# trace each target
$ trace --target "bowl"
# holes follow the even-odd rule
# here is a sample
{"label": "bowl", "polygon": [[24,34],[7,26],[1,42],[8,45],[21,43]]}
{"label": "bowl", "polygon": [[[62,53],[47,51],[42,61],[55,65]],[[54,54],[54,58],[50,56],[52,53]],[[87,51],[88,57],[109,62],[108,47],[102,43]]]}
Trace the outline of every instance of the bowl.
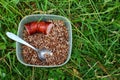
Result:
{"label": "bowl", "polygon": [[45,65],[47,66],[39,65],[28,64],[24,62],[22,54],[22,45],[20,43],[16,42],[16,54],[18,61],[24,65],[28,66],[39,67],[59,67],[65,65],[69,60],[71,55],[72,45],[72,29],[70,21],[65,17],[57,15],[45,14],[32,14],[34,15],[30,15],[26,16],[20,21],[18,29],[17,35],[22,38],[22,34],[24,29],[24,24],[34,21],[44,20],[42,21],[47,20],[63,20],[67,28],[69,36],[69,42],[68,40],[69,44],[68,42],[69,46],[67,60],[63,63],[59,65],[50,65],[49,66]]}

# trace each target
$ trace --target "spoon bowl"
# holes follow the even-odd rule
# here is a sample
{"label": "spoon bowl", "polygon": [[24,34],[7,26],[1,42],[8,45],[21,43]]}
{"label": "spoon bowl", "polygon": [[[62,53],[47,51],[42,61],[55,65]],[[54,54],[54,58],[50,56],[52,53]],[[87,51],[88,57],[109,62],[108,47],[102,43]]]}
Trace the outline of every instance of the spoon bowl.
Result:
{"label": "spoon bowl", "polygon": [[11,39],[15,41],[25,45],[33,49],[37,52],[39,59],[43,61],[43,60],[47,60],[46,59],[45,55],[50,55],[51,57],[53,53],[49,50],[45,48],[39,49],[36,48],[31,45],[16,35],[10,32],[7,32],[6,35]]}

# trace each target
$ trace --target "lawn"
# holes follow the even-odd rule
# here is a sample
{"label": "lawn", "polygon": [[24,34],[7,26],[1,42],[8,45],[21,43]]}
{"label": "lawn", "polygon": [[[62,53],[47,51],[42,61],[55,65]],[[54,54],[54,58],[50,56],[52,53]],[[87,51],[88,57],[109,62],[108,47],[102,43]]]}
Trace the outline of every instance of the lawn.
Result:
{"label": "lawn", "polygon": [[[0,80],[120,80],[120,4],[119,0],[0,0]],[[51,14],[60,15],[68,18],[71,22],[72,26],[72,30],[73,42],[71,58],[67,64],[61,67],[55,68],[43,68],[31,67],[25,66],[18,61],[16,56],[16,52],[15,48],[16,48],[15,42],[8,38],[5,33],[8,31],[12,32],[16,34],[18,29],[18,25],[21,19],[27,15],[31,15],[29,14]]]}

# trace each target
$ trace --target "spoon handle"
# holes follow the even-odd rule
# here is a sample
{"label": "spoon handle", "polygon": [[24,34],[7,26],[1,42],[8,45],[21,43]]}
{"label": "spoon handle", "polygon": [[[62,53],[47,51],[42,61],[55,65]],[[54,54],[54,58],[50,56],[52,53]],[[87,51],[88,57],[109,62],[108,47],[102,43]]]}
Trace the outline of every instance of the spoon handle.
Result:
{"label": "spoon handle", "polygon": [[37,49],[22,39],[16,35],[10,32],[7,32],[6,35],[13,40],[25,45],[37,51]]}

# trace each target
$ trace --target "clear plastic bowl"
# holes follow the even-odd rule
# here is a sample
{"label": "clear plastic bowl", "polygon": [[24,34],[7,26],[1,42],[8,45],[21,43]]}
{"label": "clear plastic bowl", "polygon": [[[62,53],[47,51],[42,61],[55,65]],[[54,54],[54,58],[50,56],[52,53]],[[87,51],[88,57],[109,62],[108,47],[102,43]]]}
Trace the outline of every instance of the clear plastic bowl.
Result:
{"label": "clear plastic bowl", "polygon": [[72,45],[72,29],[70,21],[66,18],[62,16],[57,15],[45,14],[33,14],[35,15],[30,15],[26,16],[20,21],[18,29],[17,35],[22,38],[23,28],[24,30],[24,24],[34,21],[45,20],[51,20],[49,19],[54,20],[63,20],[64,21],[68,31],[69,35],[69,48],[67,60],[63,63],[59,65],[51,65],[47,66],[46,64],[46,66],[38,65],[28,64],[24,62],[23,57],[21,52],[22,52],[21,44],[17,42],[16,43],[16,54],[18,61],[27,66],[40,67],[57,67],[65,65],[69,60],[71,55]]}

